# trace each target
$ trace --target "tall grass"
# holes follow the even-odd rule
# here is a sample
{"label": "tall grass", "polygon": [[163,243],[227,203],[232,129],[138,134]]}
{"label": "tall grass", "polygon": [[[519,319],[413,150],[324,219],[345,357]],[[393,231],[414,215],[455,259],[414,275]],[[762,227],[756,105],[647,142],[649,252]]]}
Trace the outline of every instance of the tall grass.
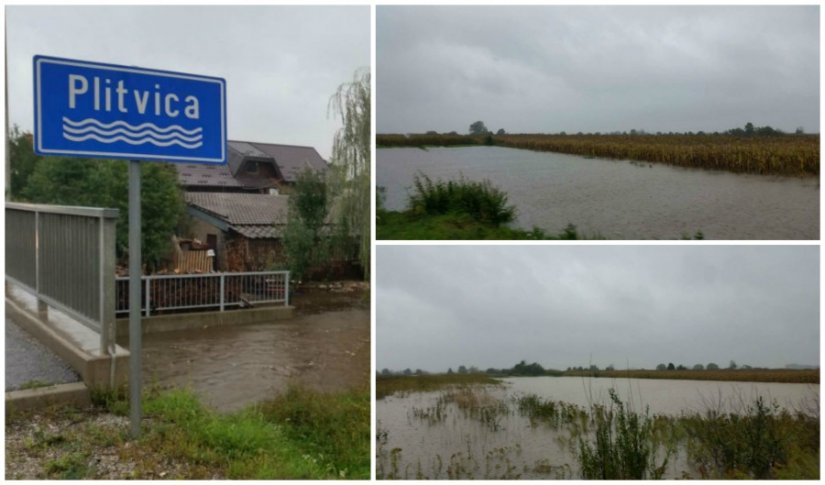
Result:
{"label": "tall grass", "polygon": [[769,404],[760,396],[741,413],[723,413],[716,409],[708,410],[704,415],[696,414],[682,418],[680,422],[688,437],[688,454],[697,465],[703,478],[738,478],[761,479],[784,478],[819,478],[819,418],[803,414],[793,415],[786,411],[779,411],[777,404]]}
{"label": "tall grass", "polygon": [[593,405],[591,412],[594,428],[592,440],[584,436],[579,438],[578,457],[582,479],[659,479],[664,475],[670,455],[672,451],[667,448],[663,461],[657,463],[657,443],[654,432],[653,419],[646,414],[640,414],[627,410],[624,403],[620,400],[614,390],[610,389],[609,393],[611,402],[607,405]]}
{"label": "tall grass", "polygon": [[434,181],[425,174],[419,173],[414,176],[413,186],[414,190],[410,197],[409,203],[410,209],[413,213],[430,215],[457,214],[467,214],[477,221],[491,224],[496,226],[510,222],[514,219],[516,211],[515,207],[507,204],[508,197],[506,193],[495,187],[487,180],[480,182],[467,180],[463,177],[456,181],[452,180],[446,181],[440,180]]}

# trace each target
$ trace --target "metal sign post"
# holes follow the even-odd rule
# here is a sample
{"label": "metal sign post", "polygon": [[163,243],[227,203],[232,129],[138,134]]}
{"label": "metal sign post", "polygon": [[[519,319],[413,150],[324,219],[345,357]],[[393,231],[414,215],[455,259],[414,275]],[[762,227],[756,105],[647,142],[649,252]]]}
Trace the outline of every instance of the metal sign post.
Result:
{"label": "metal sign post", "polygon": [[141,414],[141,275],[141,161],[156,161],[178,163],[226,164],[227,139],[226,118],[226,81],[220,78],[190,74],[35,55],[33,60],[34,82],[34,152],[39,155],[129,160],[129,266],[130,412],[132,437],[139,437]]}
{"label": "metal sign post", "polygon": [[129,370],[130,422],[131,437],[136,438],[140,436],[142,375],[141,370],[142,333],[141,324],[141,277],[142,273],[141,238],[141,170],[140,161],[132,159],[129,163],[128,184],[129,212],[128,216],[129,226],[128,236],[129,250],[129,344],[130,351]]}

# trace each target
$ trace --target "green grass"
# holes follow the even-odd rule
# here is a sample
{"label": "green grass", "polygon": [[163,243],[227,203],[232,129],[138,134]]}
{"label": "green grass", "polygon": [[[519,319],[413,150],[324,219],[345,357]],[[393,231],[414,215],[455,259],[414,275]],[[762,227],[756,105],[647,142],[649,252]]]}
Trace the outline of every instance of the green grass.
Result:
{"label": "green grass", "polygon": [[[97,417],[120,415],[127,409],[122,395],[96,393],[93,397],[97,407],[90,411],[79,412],[62,409],[40,418],[64,425],[49,427],[47,432],[36,429],[21,448],[5,454],[11,470],[16,456],[42,456],[43,469],[37,478],[100,478],[100,472],[93,457],[116,454],[122,460],[135,465],[129,476],[113,478],[250,479],[368,479],[370,475],[370,393],[367,389],[328,394],[291,387],[282,395],[270,401],[230,414],[219,414],[205,407],[193,393],[187,390],[149,391],[143,397],[142,437],[135,441],[129,440],[128,429],[122,424],[98,425]],[[13,418],[19,422],[33,417],[20,414]]]}
{"label": "green grass", "polygon": [[272,401],[229,415],[221,415],[204,408],[190,392],[173,391],[146,399],[145,415],[156,423],[149,427],[142,442],[163,448],[165,452],[182,459],[224,470],[227,478],[262,479],[285,478],[301,479],[316,478],[369,478],[370,405],[368,391],[327,395],[291,387],[286,394]]}
{"label": "green grass", "polygon": [[387,376],[379,375],[376,379],[376,398],[381,399],[387,396],[397,393],[434,391],[450,387],[478,385],[495,385],[501,382],[485,374],[455,374],[441,374],[406,376]]}

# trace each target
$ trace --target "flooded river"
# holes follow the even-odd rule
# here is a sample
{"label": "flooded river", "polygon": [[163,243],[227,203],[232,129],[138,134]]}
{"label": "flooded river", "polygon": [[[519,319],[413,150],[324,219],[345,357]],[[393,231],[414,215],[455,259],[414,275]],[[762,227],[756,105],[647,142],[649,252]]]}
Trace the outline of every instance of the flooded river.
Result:
{"label": "flooded river", "polygon": [[274,397],[293,384],[321,391],[338,391],[368,385],[370,377],[370,314],[368,300],[364,293],[339,294],[322,291],[297,294],[293,301],[296,307],[295,318],[269,323],[152,334],[143,336],[144,383],[164,387],[189,387],[208,405],[220,411],[234,411],[250,404]]}
{"label": "flooded river", "polygon": [[[499,403],[493,416],[461,412],[459,398],[444,400],[446,391],[413,393],[389,396],[377,401],[377,465],[379,478],[529,478],[534,479],[577,478],[578,468],[570,447],[576,443],[568,430],[537,423],[518,411],[518,398],[528,395],[587,407],[592,403],[607,403],[609,388],[614,388],[625,403],[631,400],[631,407],[642,412],[647,405],[651,414],[677,416],[710,408],[741,412],[759,395],[786,409],[818,415],[819,385],[746,383],[707,381],[535,377],[505,379],[502,386],[483,386],[476,396],[477,402]],[[697,470],[692,470],[683,447],[670,460],[665,477],[680,478],[685,473],[697,478]]]}
{"label": "flooded river", "polygon": [[416,172],[420,171],[432,178],[458,178],[461,174],[472,180],[487,179],[508,193],[510,202],[518,208],[517,226],[527,229],[537,226],[551,233],[558,233],[569,223],[575,224],[583,235],[599,235],[613,239],[674,239],[701,231],[707,239],[819,239],[819,178],[797,179],[682,168],[659,164],[585,158],[571,155],[496,147],[471,147],[449,148],[432,147],[425,150],[417,148],[390,148],[377,150],[376,170],[377,185],[386,189],[386,208],[399,211],[406,207],[408,190]]}

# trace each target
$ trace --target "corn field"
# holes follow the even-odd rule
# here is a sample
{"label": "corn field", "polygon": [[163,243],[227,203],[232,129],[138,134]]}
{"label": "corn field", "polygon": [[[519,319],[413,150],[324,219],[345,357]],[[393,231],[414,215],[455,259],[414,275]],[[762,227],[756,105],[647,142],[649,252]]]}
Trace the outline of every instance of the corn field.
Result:
{"label": "corn field", "polygon": [[517,135],[474,136],[462,135],[377,135],[378,147],[405,146],[427,146],[481,145],[486,144],[513,148],[554,152],[597,158],[626,159],[688,167],[744,173],[793,176],[819,176],[819,135],[741,136],[709,134],[704,135],[570,135],[521,134]]}

